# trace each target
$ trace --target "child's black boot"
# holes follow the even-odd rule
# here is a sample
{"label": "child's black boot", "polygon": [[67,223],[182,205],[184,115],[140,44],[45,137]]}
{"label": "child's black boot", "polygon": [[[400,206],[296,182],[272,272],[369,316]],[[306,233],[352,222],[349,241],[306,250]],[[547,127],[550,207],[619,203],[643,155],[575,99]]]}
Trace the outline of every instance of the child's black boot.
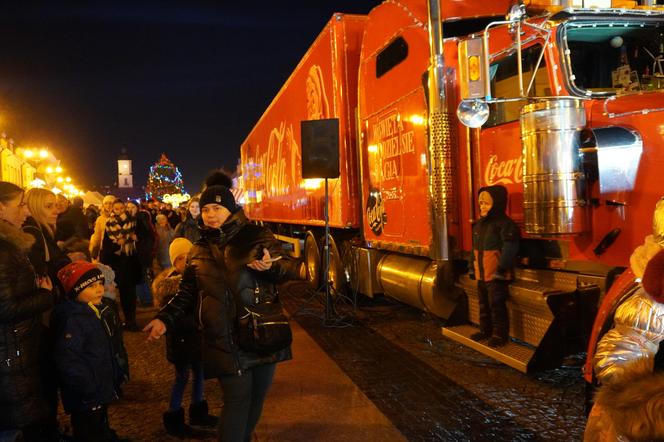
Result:
{"label": "child's black boot", "polygon": [[218,418],[215,416],[209,414],[208,403],[204,400],[196,403],[192,403],[189,407],[189,421],[190,425],[195,425],[209,427],[213,427],[217,426],[218,422]]}
{"label": "child's black boot", "polygon": [[194,434],[194,429],[185,423],[184,408],[179,408],[178,410],[172,411],[168,411],[163,414],[163,422],[167,433],[178,438],[191,438]]}

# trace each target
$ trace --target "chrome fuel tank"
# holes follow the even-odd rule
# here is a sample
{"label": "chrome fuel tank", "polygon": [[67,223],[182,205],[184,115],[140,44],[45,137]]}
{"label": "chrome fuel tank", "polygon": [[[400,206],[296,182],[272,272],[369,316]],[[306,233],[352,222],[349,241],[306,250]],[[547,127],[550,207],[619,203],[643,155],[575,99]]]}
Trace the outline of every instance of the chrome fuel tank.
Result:
{"label": "chrome fuel tank", "polygon": [[539,101],[523,107],[521,113],[520,122],[524,164],[523,178],[524,192],[525,231],[530,234],[543,235],[563,235],[584,233],[588,227],[585,181],[579,154],[580,142],[580,133],[586,124],[585,108],[580,100],[564,98]]}

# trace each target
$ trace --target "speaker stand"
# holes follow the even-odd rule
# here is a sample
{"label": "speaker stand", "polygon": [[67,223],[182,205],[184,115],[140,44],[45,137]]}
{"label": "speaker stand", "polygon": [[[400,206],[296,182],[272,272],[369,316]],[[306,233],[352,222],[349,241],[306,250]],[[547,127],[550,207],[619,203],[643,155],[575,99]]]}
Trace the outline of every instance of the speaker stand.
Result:
{"label": "speaker stand", "polygon": [[[323,260],[323,271],[322,276],[324,279],[322,285],[315,290],[311,295],[298,309],[293,315],[308,314],[319,316],[304,308],[308,304],[315,299],[323,296],[322,304],[324,305],[324,309],[322,319],[323,326],[328,327],[345,327],[352,326],[353,317],[339,314],[336,310],[333,300],[334,288],[331,283],[329,274],[330,270],[330,247],[329,208],[329,197],[328,178],[325,178],[324,220],[325,224],[324,234],[325,236]],[[353,313],[355,313],[356,306],[356,300],[353,304]],[[337,294],[337,297],[341,298],[341,294]]]}

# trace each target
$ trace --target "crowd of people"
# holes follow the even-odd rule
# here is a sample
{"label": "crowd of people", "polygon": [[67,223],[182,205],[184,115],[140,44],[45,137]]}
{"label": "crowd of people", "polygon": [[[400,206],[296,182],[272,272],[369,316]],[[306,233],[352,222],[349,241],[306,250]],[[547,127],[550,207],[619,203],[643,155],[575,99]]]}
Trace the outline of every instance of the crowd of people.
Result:
{"label": "crowd of people", "polygon": [[[259,350],[242,343],[242,321],[260,301],[273,305],[278,298],[276,284],[299,277],[302,264],[286,254],[268,228],[251,223],[234,197],[230,177],[217,172],[206,180],[201,194],[176,211],[171,205],[150,201],[142,203],[105,196],[100,209],[38,187],[27,191],[9,182],[0,182],[0,427],[0,440],[49,441],[126,441],[109,425],[108,406],[122,395],[122,384],[129,380],[129,358],[123,342],[123,332],[139,332],[135,314],[138,305],[159,307],[155,317],[143,329],[152,341],[166,335],[166,357],[174,368],[174,380],[168,406],[162,417],[166,432],[179,438],[194,438],[201,434],[195,427],[217,427],[219,441],[250,442],[279,362],[291,359],[290,339],[277,348]],[[664,198],[655,209],[652,233],[632,256],[626,278],[633,288],[624,296],[603,300],[615,304],[596,320],[597,331],[606,323],[613,325],[596,337],[589,352],[590,370],[599,389],[586,429],[585,440],[647,440],[664,438],[664,376],[653,371],[660,344],[664,339]],[[507,342],[507,320],[503,311],[518,241],[518,228],[505,214],[506,191],[498,186],[482,188],[478,197],[481,218],[474,228],[474,272],[483,300],[480,306],[481,330],[472,338],[498,348]],[[220,417],[210,416],[204,390],[204,379],[218,378],[224,404]],[[61,434],[57,418],[58,402],[70,417],[72,434]],[[191,377],[192,385],[187,421],[183,407],[185,387]]]}
{"label": "crowd of people", "polygon": [[[167,334],[167,358],[174,366],[175,378],[168,408],[162,415],[166,432],[178,437],[194,437],[199,433],[191,426],[218,427],[220,441],[250,441],[278,361],[290,359],[290,346],[271,353],[255,353],[239,347],[236,342],[237,315],[244,305],[254,303],[253,293],[260,286],[266,296],[276,298],[276,282],[299,276],[299,263],[292,259],[272,259],[283,255],[279,243],[267,228],[251,225],[233,196],[231,179],[223,173],[214,173],[205,184],[202,193],[177,209],[156,201],[123,201],[108,194],[99,208],[92,205],[85,207],[81,198],[68,199],[38,187],[25,191],[12,183],[0,182],[0,350],[4,357],[0,369],[0,439],[34,441],[124,441],[109,425],[108,405],[122,395],[121,385],[129,379],[128,356],[123,343],[123,332],[140,332],[136,319],[136,307],[157,305],[161,310],[145,328],[151,340]],[[209,414],[204,395],[204,379],[219,378],[224,402],[220,419]],[[62,434],[58,426],[57,413],[59,399],[71,420],[72,434]],[[193,382],[188,426],[182,406],[184,390],[191,373]],[[194,306],[200,307],[200,315],[194,315]]]}

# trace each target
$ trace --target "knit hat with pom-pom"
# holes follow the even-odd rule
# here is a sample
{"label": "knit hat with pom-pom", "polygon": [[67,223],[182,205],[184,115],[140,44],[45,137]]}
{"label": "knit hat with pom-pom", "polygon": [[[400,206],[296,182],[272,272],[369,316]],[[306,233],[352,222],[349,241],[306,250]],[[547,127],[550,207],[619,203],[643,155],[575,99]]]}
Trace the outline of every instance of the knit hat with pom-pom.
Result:
{"label": "knit hat with pom-pom", "polygon": [[649,261],[646,266],[642,280],[643,287],[647,294],[656,301],[660,303],[664,303],[664,249],[653,256]]}

